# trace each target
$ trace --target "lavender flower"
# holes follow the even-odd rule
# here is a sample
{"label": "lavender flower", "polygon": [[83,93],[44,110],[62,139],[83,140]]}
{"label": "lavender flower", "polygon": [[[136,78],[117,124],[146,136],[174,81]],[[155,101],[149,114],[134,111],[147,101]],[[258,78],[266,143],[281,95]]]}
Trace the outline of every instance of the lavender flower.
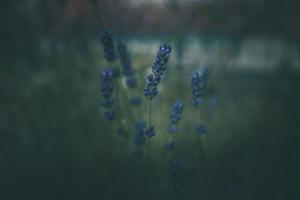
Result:
{"label": "lavender flower", "polygon": [[144,94],[147,98],[151,100],[158,94],[157,87],[157,86],[160,81],[166,70],[166,65],[168,61],[170,53],[171,53],[171,46],[163,43],[163,44],[160,45],[154,62],[151,67],[151,73],[147,76],[146,83],[146,87],[144,90]]}
{"label": "lavender flower", "polygon": [[153,126],[151,126],[147,128],[145,132],[145,135],[150,138],[156,135],[156,133]]}
{"label": "lavender flower", "polygon": [[100,75],[102,84],[101,93],[103,97],[102,104],[105,107],[111,107],[113,103],[113,99],[111,98],[113,91],[113,71],[110,69],[104,69]]}
{"label": "lavender flower", "polygon": [[127,50],[126,44],[119,40],[117,44],[117,48],[118,54],[120,58],[123,70],[122,70],[124,75],[126,76],[126,84],[129,88],[133,88],[137,85],[137,81],[135,77],[134,78],[135,73],[134,69],[132,67],[132,63],[131,61],[129,52]]}
{"label": "lavender flower", "polygon": [[182,113],[184,106],[183,107],[183,102],[179,100],[178,100],[173,104],[172,108],[171,115],[170,114],[171,123],[168,129],[169,132],[171,133],[175,133],[177,129],[176,125],[177,125],[181,118]]}
{"label": "lavender flower", "polygon": [[131,76],[135,74],[135,71],[133,70],[131,61],[129,51],[128,53],[126,45],[123,42],[119,40],[117,43],[117,49],[123,69],[123,74],[126,76]]}
{"label": "lavender flower", "polygon": [[116,118],[116,112],[112,110],[110,111],[108,110],[107,112],[106,110],[104,114],[107,120],[112,121]]}
{"label": "lavender flower", "polygon": [[147,84],[145,89],[144,90],[144,95],[150,100],[152,100],[158,93],[157,87],[158,83],[158,82],[153,74],[152,73],[148,75],[146,81]]}
{"label": "lavender flower", "polygon": [[151,102],[154,97],[158,94],[157,86],[166,69],[166,65],[168,61],[169,56],[171,52],[171,46],[166,44],[161,44],[157,53],[156,58],[151,68],[151,72],[147,77],[146,82],[146,86],[144,90],[144,94],[148,99],[149,104],[148,105],[148,112],[149,116],[148,119],[149,123],[147,129],[145,133],[147,137],[152,137],[157,134],[154,130],[154,128],[151,124]]}
{"label": "lavender flower", "polygon": [[115,119],[116,115],[116,113],[113,109],[112,111],[113,101],[112,95],[113,91],[113,71],[110,69],[104,69],[101,74],[100,76],[101,80],[101,94],[103,98],[101,103],[103,107],[104,107],[108,110],[104,112],[105,117],[110,121]]}
{"label": "lavender flower", "polygon": [[192,104],[196,106],[201,104],[203,101],[204,94],[204,90],[206,85],[207,77],[207,73],[208,73],[206,68],[202,70],[196,70],[192,72],[192,83],[191,83],[193,99],[192,100]]}
{"label": "lavender flower", "polygon": [[152,65],[152,73],[157,77],[158,81],[159,81],[161,77],[161,75],[162,77],[166,70],[166,65],[168,61],[170,53],[171,53],[171,46],[163,43],[164,44],[161,44],[157,53],[156,58],[153,64]]}
{"label": "lavender flower", "polygon": [[104,55],[105,59],[109,62],[114,62],[117,58],[117,54],[116,56],[115,49],[112,34],[110,30],[106,28],[102,28],[100,32],[100,36],[101,42],[103,46]]}

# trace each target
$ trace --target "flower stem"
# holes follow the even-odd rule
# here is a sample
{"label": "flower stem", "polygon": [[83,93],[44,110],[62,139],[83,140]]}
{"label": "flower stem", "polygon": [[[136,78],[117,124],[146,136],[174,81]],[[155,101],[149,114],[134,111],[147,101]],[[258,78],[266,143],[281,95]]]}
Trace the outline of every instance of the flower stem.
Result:
{"label": "flower stem", "polygon": [[152,101],[150,98],[148,101],[148,121],[149,129],[151,127],[151,123],[152,111],[151,105]]}
{"label": "flower stem", "polygon": [[[146,178],[147,176],[146,185],[146,200],[151,199],[149,195],[150,195],[150,189],[151,181],[150,177],[151,165],[152,162],[151,161],[150,143],[149,142],[146,148],[147,156],[147,165]],[[152,101],[150,98],[148,101],[148,122],[149,130],[151,127],[151,120],[152,110],[151,105]]]}

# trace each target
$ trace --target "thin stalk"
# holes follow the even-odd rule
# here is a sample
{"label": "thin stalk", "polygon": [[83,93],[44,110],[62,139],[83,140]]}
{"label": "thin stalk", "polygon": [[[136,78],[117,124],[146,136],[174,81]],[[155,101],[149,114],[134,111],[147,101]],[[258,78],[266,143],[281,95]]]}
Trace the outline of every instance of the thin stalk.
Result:
{"label": "thin stalk", "polygon": [[[119,125],[120,126],[116,128],[118,128],[124,126],[122,125],[122,121],[121,112],[122,114],[121,108],[119,88],[120,87],[119,78],[120,77],[116,77],[115,80],[115,107],[117,112],[117,116],[116,117]],[[111,67],[113,68],[112,65]]]}
{"label": "thin stalk", "polygon": [[151,125],[151,119],[152,115],[151,117],[152,113],[152,110],[151,105],[152,101],[150,98],[148,101],[148,124],[150,129]]}
{"label": "thin stalk", "polygon": [[[151,170],[151,153],[150,144],[150,140],[148,140],[148,143],[146,148],[147,156],[147,170],[146,175],[147,179],[146,184],[147,182],[146,187],[146,198],[147,200],[150,199],[149,194],[150,194],[149,190],[150,191],[151,180],[149,180],[150,176],[149,177]],[[152,110],[151,105],[152,101],[150,98],[148,101],[148,122],[149,130],[151,127],[151,122],[152,124],[151,120]]]}
{"label": "thin stalk", "polygon": [[[202,172],[203,180],[202,184],[203,194],[203,198],[207,199],[208,191],[208,184],[207,184],[209,180],[209,172],[207,156],[206,138],[206,137],[205,133],[204,135],[200,135],[200,154],[202,166]],[[199,118],[200,120],[201,116],[201,110],[199,107],[199,114],[198,112]]]}

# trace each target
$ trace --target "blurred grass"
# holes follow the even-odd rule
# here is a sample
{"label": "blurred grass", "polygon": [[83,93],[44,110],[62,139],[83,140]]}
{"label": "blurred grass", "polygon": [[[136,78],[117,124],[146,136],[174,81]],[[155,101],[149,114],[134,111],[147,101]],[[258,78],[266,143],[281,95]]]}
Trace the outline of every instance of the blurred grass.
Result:
{"label": "blurred grass", "polygon": [[[179,132],[175,136],[177,146],[173,153],[166,152],[162,145],[169,139],[166,131],[172,102],[179,97],[184,99],[185,103],[189,102],[190,71],[185,68],[180,70],[170,67],[159,91],[159,96],[153,103],[153,122],[157,128],[159,134],[148,142],[144,148],[150,148],[149,156],[144,150],[144,158],[139,161],[132,157],[133,148],[132,141],[133,130],[129,130],[125,137],[117,136],[116,131],[119,125],[104,121],[101,113],[99,72],[106,64],[102,59],[101,49],[94,47],[94,40],[87,46],[71,41],[57,44],[49,53],[39,53],[33,56],[34,60],[17,57],[1,70],[0,133],[0,170],[1,176],[0,187],[2,199],[147,199],[198,199],[203,196],[203,188],[208,188],[207,199],[296,199],[299,187],[299,158],[299,128],[299,73],[285,66],[276,71],[263,74],[238,71],[229,71],[215,67],[208,85],[208,98],[215,95],[218,103],[210,118],[204,114],[210,112],[207,103],[200,111],[201,119],[208,123],[208,133],[205,139],[207,143],[209,173],[205,177],[201,172],[203,165],[200,158],[200,137],[194,132],[193,123],[199,118],[192,107],[186,103],[182,121],[179,125]],[[178,158],[184,159],[184,194],[175,194],[170,185],[170,158]],[[134,62],[138,69],[140,87],[127,95],[138,94],[143,98],[144,77],[149,64],[144,58],[135,58]],[[138,119],[146,119],[146,100],[135,114]]]}

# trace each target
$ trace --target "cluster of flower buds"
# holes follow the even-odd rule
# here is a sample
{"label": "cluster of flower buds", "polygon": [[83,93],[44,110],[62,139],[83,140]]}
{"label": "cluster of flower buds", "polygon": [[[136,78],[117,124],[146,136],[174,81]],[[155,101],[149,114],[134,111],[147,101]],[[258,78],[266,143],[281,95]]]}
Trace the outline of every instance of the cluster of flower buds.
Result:
{"label": "cluster of flower buds", "polygon": [[101,74],[100,76],[101,80],[101,94],[103,98],[102,99],[101,105],[107,109],[104,114],[105,114],[105,117],[109,120],[114,120],[116,115],[116,112],[112,109],[113,105],[113,101],[114,102],[112,97],[113,89],[113,79],[114,75],[113,74],[113,70],[109,69],[104,69]]}
{"label": "cluster of flower buds", "polygon": [[192,83],[191,83],[193,99],[192,100],[192,104],[196,106],[201,104],[203,101],[204,96],[204,92],[207,80],[208,72],[207,68],[205,68],[201,70],[196,70],[192,72]]}
{"label": "cluster of flower buds", "polygon": [[153,126],[150,126],[149,128],[148,126],[145,132],[145,135],[150,138],[151,137],[155,136],[156,134],[156,133]]}
{"label": "cluster of flower buds", "polygon": [[176,127],[181,118],[184,106],[182,101],[178,100],[172,105],[172,110],[170,116],[171,122],[169,127],[168,130],[171,133],[175,133],[177,131],[177,127]]}
{"label": "cluster of flower buds", "polygon": [[163,43],[163,44],[160,45],[154,62],[151,67],[151,72],[147,77],[146,82],[146,86],[144,90],[144,94],[147,98],[151,100],[158,94],[157,87],[157,86],[159,83],[166,70],[166,65],[168,61],[171,51],[171,46]]}

